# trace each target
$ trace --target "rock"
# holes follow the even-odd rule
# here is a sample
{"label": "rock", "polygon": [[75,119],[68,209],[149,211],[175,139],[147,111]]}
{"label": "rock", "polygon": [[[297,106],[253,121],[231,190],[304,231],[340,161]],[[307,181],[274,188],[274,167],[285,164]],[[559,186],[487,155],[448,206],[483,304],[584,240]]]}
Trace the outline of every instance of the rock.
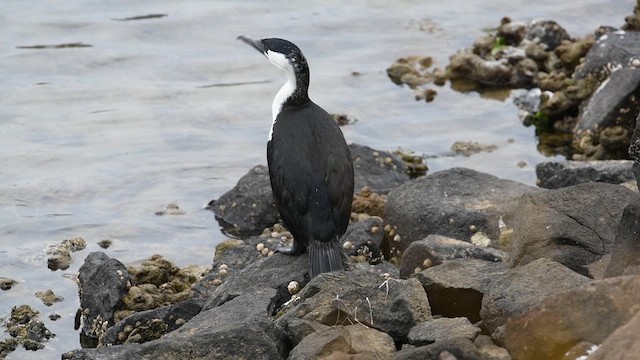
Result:
{"label": "rock", "polygon": [[483,359],[500,360],[511,360],[511,356],[509,354],[507,350],[494,344],[490,337],[486,335],[480,335],[475,338],[474,344],[479,350],[483,356]]}
{"label": "rock", "polygon": [[623,359],[632,359],[637,358],[640,353],[640,342],[638,342],[638,335],[640,332],[640,314],[636,314],[631,320],[614,331],[588,358],[590,360]]}
{"label": "rock", "polygon": [[408,335],[408,343],[418,346],[427,345],[437,341],[456,338],[463,338],[473,341],[482,330],[475,326],[465,317],[451,318],[444,318],[430,319],[418,324],[411,329]]}
{"label": "rock", "polygon": [[87,246],[85,240],[79,237],[64,239],[61,243],[51,248],[48,252],[47,266],[53,271],[60,269],[65,270],[69,267],[72,260],[71,253],[82,250]]}
{"label": "rock", "polygon": [[5,291],[11,289],[14,285],[18,283],[18,282],[12,279],[4,277],[0,277],[0,289]]}
{"label": "rock", "polygon": [[55,336],[46,327],[38,318],[40,313],[27,305],[22,305],[17,307],[13,307],[9,316],[4,326],[11,337],[0,341],[0,358],[4,358],[11,352],[21,345],[27,350],[35,351],[44,348],[44,342]]}
{"label": "rock", "polygon": [[132,342],[141,343],[157,339],[163,335],[180,327],[196,315],[201,311],[201,306],[192,300],[187,300],[182,302],[132,314],[108,329],[99,339],[100,345],[107,346]]}
{"label": "rock", "polygon": [[489,290],[482,299],[482,306],[480,313],[484,325],[491,333],[499,326],[503,325],[510,317],[524,314],[540,303],[545,297],[575,288],[588,283],[590,279],[572,271],[566,267],[556,262],[546,258],[541,258],[526,265],[509,270],[501,277],[492,282]]}
{"label": "rock", "polygon": [[384,207],[386,200],[386,196],[372,192],[369,187],[365,186],[359,193],[354,194],[352,206],[352,213],[361,214],[365,214],[371,216],[375,216],[379,217],[383,216],[384,212]]}
{"label": "rock", "polygon": [[55,294],[51,289],[50,289],[43,291],[39,291],[35,293],[36,297],[37,297],[42,300],[43,303],[47,306],[52,306],[54,303],[59,302],[64,300],[64,298]]}
{"label": "rock", "polygon": [[625,207],[631,202],[640,198],[638,194],[622,186],[603,183],[586,183],[559,189],[525,194],[520,200],[514,221],[513,243],[510,253],[510,261],[513,266],[520,266],[542,257],[548,257],[582,274],[589,274],[585,267],[611,251],[617,227]]}
{"label": "rock", "polygon": [[354,189],[358,192],[366,186],[370,188],[372,192],[380,194],[386,194],[409,180],[409,176],[404,172],[406,167],[403,161],[393,154],[388,152],[373,149],[364,145],[351,144],[349,146],[353,160],[355,183]]}
{"label": "rock", "polygon": [[509,180],[500,179],[491,175],[464,168],[455,168],[434,173],[424,178],[416,179],[390,192],[385,207],[385,221],[393,227],[395,234],[399,235],[399,241],[390,245],[401,253],[414,241],[423,239],[432,233],[468,241],[475,232],[483,232],[495,241],[500,237],[499,218],[503,219],[507,226],[511,226],[514,211],[519,197],[527,191],[536,191],[533,187]]}
{"label": "rock", "polygon": [[101,248],[106,249],[110,247],[112,245],[113,241],[109,239],[104,239],[102,240],[101,240],[97,243]]}
{"label": "rock", "polygon": [[307,254],[303,254],[294,256],[277,253],[272,256],[263,258],[251,264],[238,272],[233,274],[212,294],[202,308],[206,310],[219,306],[232,299],[244,295],[250,295],[261,290],[268,289],[274,289],[278,295],[273,297],[273,302],[269,306],[269,311],[274,313],[282,304],[291,299],[291,294],[289,293],[288,286],[291,281],[297,281],[300,287],[304,287],[308,280],[308,258]]}
{"label": "rock", "polygon": [[112,258],[101,252],[92,252],[86,258],[78,273],[80,302],[80,312],[82,320],[82,333],[91,338],[98,339],[106,329],[114,324],[114,313],[123,307],[122,297],[127,293],[131,278],[125,266],[117,260]]}
{"label": "rock", "polygon": [[631,202],[624,210],[618,228],[609,263],[604,274],[605,277],[611,277],[629,274],[640,275],[640,259],[638,255],[640,251],[640,201]]}
{"label": "rock", "polygon": [[480,312],[484,295],[489,292],[493,281],[502,277],[508,269],[503,262],[491,262],[475,259],[458,259],[446,262],[440,265],[429,268],[414,275],[422,284],[427,294],[433,314],[449,317],[465,317],[474,323],[481,320]]}
{"label": "rock", "polygon": [[633,133],[631,137],[631,144],[628,150],[630,158],[634,160],[633,166],[633,170],[634,176],[636,180],[636,184],[640,187],[640,113],[636,119],[635,127]]}
{"label": "rock", "polygon": [[390,279],[386,280],[380,276],[364,270],[356,270],[347,272],[333,272],[320,275],[311,280],[299,294],[299,299],[280,311],[283,315],[277,322],[286,321],[290,316],[317,322],[327,325],[348,325],[361,323],[367,326],[372,326],[391,335],[396,343],[406,342],[408,331],[415,325],[431,317],[429,305],[426,295],[420,283],[416,279],[402,280]]}
{"label": "rock", "polygon": [[412,242],[402,255],[400,269],[400,278],[407,278],[412,274],[433,266],[439,265],[450,260],[462,258],[470,258],[496,262],[500,262],[507,259],[508,254],[500,250],[488,247],[477,246],[467,242],[449,238],[445,236],[437,235],[429,235],[424,239]]}
{"label": "rock", "polygon": [[[637,300],[640,296],[640,276],[624,276],[609,279],[594,281],[589,284],[548,297],[535,309],[523,315],[510,320],[506,325],[504,341],[504,347],[508,349],[514,360],[541,359],[560,359],[567,351],[580,342],[589,342],[595,344],[601,344],[617,329],[635,317],[640,309],[637,305]],[[637,341],[637,331],[633,336]],[[606,358],[619,359],[615,356]]]}
{"label": "rock", "polygon": [[459,154],[468,157],[474,154],[485,152],[491,152],[497,149],[497,145],[487,145],[472,141],[456,141],[451,147],[451,151],[456,154]]}
{"label": "rock", "polygon": [[479,350],[473,344],[470,340],[458,338],[459,339],[450,339],[438,341],[430,345],[400,350],[393,355],[392,359],[397,360],[451,360],[455,359],[462,360],[479,360],[483,359]]}
{"label": "rock", "polygon": [[634,179],[632,168],[633,161],[627,160],[603,160],[601,161],[562,161],[558,162],[552,161],[539,163],[536,167],[537,182],[539,187],[550,189],[555,189],[579,184],[589,182],[604,182],[614,184],[620,184]]}
{"label": "rock", "polygon": [[291,351],[287,359],[292,360],[302,360],[322,358],[334,352],[339,351],[347,353],[351,352],[351,346],[352,342],[348,331],[343,326],[331,326],[313,333],[306,337],[295,347]]}
{"label": "rock", "polygon": [[218,221],[226,233],[235,236],[244,237],[252,235],[258,235],[264,228],[269,227],[278,221],[279,215],[273,198],[267,166],[259,165],[251,169],[247,174],[240,178],[235,187],[216,200],[211,200],[205,209],[213,211]]}
{"label": "rock", "polygon": [[354,352],[367,356],[372,359],[384,358],[396,351],[396,347],[393,338],[385,332],[379,331],[373,328],[367,327],[360,324],[353,324],[345,327],[351,339],[351,347]]}
{"label": "rock", "polygon": [[244,296],[238,296],[220,306],[201,312],[180,328],[158,339],[134,346],[128,345],[117,345],[95,349],[80,349],[63,354],[62,359],[69,360],[103,360],[116,358],[121,360],[146,359],[166,360],[173,359],[201,359],[208,358],[278,359],[285,358],[290,349],[285,340],[277,330],[270,318],[267,309],[276,293],[273,288]]}
{"label": "rock", "polygon": [[276,322],[276,325],[286,338],[290,340],[292,346],[294,347],[301,342],[304,338],[313,333],[320,330],[326,329],[330,326],[311,321],[302,319],[295,317],[283,317]]}
{"label": "rock", "polygon": [[599,37],[594,45],[586,55],[584,64],[576,69],[575,77],[579,79],[592,75],[601,76],[608,73],[610,68],[614,68],[619,66],[626,67],[632,66],[637,67],[634,63],[634,60],[640,59],[640,33],[633,31],[611,31]]}
{"label": "rock", "polygon": [[380,263],[383,259],[382,255],[381,246],[384,235],[382,218],[372,217],[371,218],[352,224],[348,227],[345,233],[340,240],[343,248],[346,253],[358,262],[366,262],[372,264]]}
{"label": "rock", "polygon": [[565,40],[569,40],[570,37],[566,30],[554,21],[552,20],[532,20],[527,24],[526,39],[538,43],[544,44],[546,50],[554,50]]}

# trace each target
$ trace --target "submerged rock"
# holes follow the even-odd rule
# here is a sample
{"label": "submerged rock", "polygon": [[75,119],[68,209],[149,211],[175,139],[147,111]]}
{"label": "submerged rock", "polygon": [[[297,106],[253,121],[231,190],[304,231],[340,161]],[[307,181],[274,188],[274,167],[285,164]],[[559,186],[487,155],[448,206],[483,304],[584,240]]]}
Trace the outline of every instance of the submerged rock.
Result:
{"label": "submerged rock", "polygon": [[0,341],[0,358],[6,357],[9,353],[13,351],[19,346],[23,346],[25,350],[35,351],[44,348],[44,343],[56,335],[51,333],[39,318],[39,312],[26,305],[22,305],[12,308],[11,313],[6,321],[5,325],[10,337]]}
{"label": "submerged rock", "polygon": [[10,289],[19,282],[16,282],[18,281],[8,278],[4,277],[0,277],[0,289],[5,291]]}
{"label": "submerged rock", "polygon": [[64,300],[64,298],[55,294],[52,289],[50,289],[43,291],[39,291],[35,293],[36,297],[37,297],[42,300],[43,303],[47,306],[52,306],[54,303],[59,302]]}
{"label": "submerged rock", "polygon": [[62,242],[48,251],[48,257],[47,262],[48,268],[55,272],[57,269],[65,270],[69,267],[72,260],[71,256],[71,252],[74,252],[82,250],[86,247],[86,241],[79,237],[62,240]]}

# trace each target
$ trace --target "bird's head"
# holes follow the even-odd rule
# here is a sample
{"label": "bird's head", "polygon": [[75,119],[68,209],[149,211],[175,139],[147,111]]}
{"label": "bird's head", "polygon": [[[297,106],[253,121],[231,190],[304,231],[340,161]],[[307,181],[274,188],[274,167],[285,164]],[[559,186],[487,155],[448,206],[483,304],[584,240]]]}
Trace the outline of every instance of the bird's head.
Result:
{"label": "bird's head", "polygon": [[254,48],[264,55],[274,65],[293,77],[298,77],[305,72],[308,78],[308,65],[306,60],[300,49],[294,44],[286,40],[278,38],[268,38],[256,40],[241,35],[237,38],[241,40]]}

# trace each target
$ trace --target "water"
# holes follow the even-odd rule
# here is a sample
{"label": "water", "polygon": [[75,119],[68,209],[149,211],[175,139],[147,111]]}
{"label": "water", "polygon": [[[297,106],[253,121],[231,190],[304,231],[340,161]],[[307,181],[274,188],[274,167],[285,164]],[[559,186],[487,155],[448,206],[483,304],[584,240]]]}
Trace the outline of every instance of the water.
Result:
{"label": "water", "polygon": [[[602,24],[619,26],[634,7],[634,0],[595,0],[570,2],[510,0],[490,1],[329,1],[313,4],[284,1],[166,1],[146,2],[86,0],[67,2],[3,0],[0,16],[0,203],[0,275],[20,281],[12,290],[0,292],[0,318],[8,315],[13,305],[28,304],[41,311],[46,326],[58,335],[37,352],[14,351],[8,359],[50,359],[79,346],[77,331],[73,331],[73,319],[78,303],[74,276],[88,252],[99,250],[98,240],[113,239],[113,246],[104,252],[130,266],[158,252],[181,266],[211,263],[214,246],[224,238],[204,204],[226,192],[253,165],[265,162],[265,144],[270,121],[271,99],[284,81],[282,74],[252,49],[234,39],[239,33],[255,37],[277,36],[292,40],[302,48],[311,66],[311,97],[328,111],[346,113],[360,120],[343,129],[348,141],[386,150],[402,148],[426,155],[445,154],[456,140],[471,140],[499,146],[497,151],[468,157],[440,157],[429,159],[430,172],[460,165],[533,185],[535,164],[547,159],[537,152],[533,129],[522,127],[510,100],[502,102],[440,88],[434,103],[415,102],[408,89],[393,85],[384,71],[396,58],[408,55],[431,55],[442,68],[453,51],[470,45],[483,29],[494,28],[505,14],[517,20],[545,17],[558,21],[574,36],[583,36]],[[88,241],[87,249],[73,254],[75,261],[67,271],[52,272],[45,267],[47,246],[78,235]],[[66,300],[47,308],[33,293],[50,288]],[[93,47],[61,49],[19,49],[15,46],[70,43],[81,42]],[[153,214],[174,201],[187,214],[161,217]],[[168,14],[163,18],[135,21],[112,20],[148,14]],[[52,312],[63,316],[56,322],[47,319]],[[520,161],[528,163],[523,169],[515,165]]]}

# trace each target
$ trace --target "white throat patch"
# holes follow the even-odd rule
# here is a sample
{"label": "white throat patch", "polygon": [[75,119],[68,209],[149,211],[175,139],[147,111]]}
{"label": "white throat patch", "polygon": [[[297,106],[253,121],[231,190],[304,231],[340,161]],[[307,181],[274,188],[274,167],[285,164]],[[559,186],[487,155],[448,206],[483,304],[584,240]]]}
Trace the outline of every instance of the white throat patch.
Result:
{"label": "white throat patch", "polygon": [[295,73],[293,67],[287,58],[283,54],[271,51],[267,51],[266,56],[272,64],[284,71],[287,77],[287,81],[276,94],[272,104],[272,123],[268,137],[268,141],[272,140],[273,129],[277,116],[281,111],[284,103],[294,92],[297,87]]}

